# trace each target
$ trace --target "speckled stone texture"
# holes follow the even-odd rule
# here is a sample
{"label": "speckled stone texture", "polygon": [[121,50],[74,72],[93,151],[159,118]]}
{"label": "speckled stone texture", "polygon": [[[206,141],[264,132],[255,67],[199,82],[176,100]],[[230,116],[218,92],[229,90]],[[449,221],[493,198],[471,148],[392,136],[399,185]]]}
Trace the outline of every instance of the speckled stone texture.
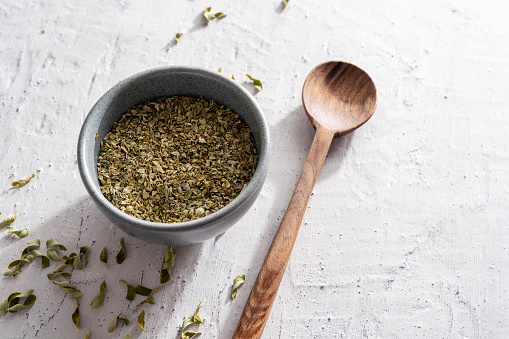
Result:
{"label": "speckled stone texture", "polygon": [[[0,229],[0,265],[5,271],[30,240],[54,238],[75,252],[79,246],[90,246],[90,261],[83,271],[73,270],[71,283],[81,289],[80,310],[82,331],[70,321],[75,303],[45,277],[53,268],[41,269],[40,258],[25,267],[18,277],[0,277],[0,301],[12,292],[33,288],[38,299],[31,309],[0,317],[1,338],[82,338],[90,327],[94,338],[123,338],[130,332],[134,338],[177,338],[182,320],[192,314],[202,298],[208,299],[201,310],[203,338],[230,338],[298,178],[314,133],[302,107],[301,90],[308,71],[326,60],[341,60],[358,65],[372,77],[378,89],[379,103],[373,118],[353,133],[334,141],[310,200],[291,259],[262,338],[509,338],[509,86],[508,3],[501,1],[373,1],[327,1],[291,0],[284,11],[281,1],[97,1],[0,1],[0,209],[2,217],[18,210],[20,214],[14,228],[28,227],[31,235],[19,241]],[[155,288],[165,247],[135,239],[116,228],[96,208],[81,182],[76,159],[77,138],[83,121],[95,102],[117,82],[143,70],[170,65],[198,66],[231,77],[253,94],[266,116],[272,137],[271,160],[266,182],[253,208],[223,236],[192,246],[178,247],[173,279],[156,296],[156,305],[144,305],[146,329],[142,334],[131,311],[143,298],[139,296],[131,303],[125,299],[125,288],[118,279]],[[206,5],[229,16],[206,25],[201,13]],[[108,325],[122,310],[132,323],[107,334]],[[233,302],[230,298],[232,279],[243,272],[248,278]],[[108,285],[103,306],[93,309],[89,306],[104,279]],[[114,262],[121,235],[126,239],[127,259],[121,266]],[[34,172],[38,176],[22,189],[10,189],[10,183]],[[257,93],[245,73],[262,80],[264,89]],[[98,259],[103,246],[110,254],[108,270]],[[184,27],[188,30],[177,44],[174,35]]]}

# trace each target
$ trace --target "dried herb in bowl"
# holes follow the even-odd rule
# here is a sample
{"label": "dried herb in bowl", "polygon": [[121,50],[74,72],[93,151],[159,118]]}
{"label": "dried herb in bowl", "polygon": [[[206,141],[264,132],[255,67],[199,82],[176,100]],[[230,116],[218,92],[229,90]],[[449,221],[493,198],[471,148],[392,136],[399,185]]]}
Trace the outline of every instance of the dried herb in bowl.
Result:
{"label": "dried herb in bowl", "polygon": [[116,123],[101,143],[97,167],[101,190],[105,197],[115,206],[126,213],[143,220],[167,223],[188,221],[208,215],[227,205],[243,190],[255,172],[258,160],[255,144],[249,127],[241,121],[240,117],[229,109],[214,102],[200,98],[174,96],[161,98],[133,107]]}

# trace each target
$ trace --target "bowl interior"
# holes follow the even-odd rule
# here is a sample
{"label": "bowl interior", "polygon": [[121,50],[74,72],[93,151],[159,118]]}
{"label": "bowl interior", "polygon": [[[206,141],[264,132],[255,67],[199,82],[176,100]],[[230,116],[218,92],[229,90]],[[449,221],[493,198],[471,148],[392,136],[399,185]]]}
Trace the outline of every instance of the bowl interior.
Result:
{"label": "bowl interior", "polygon": [[[268,146],[269,140],[268,127],[262,112],[252,95],[242,87],[220,74],[199,68],[174,66],[154,69],[139,73],[121,81],[100,98],[91,110],[84,122],[80,135],[78,145],[78,163],[85,186],[94,199],[106,213],[114,213],[118,217],[133,221],[146,227],[185,228],[192,228],[217,218],[222,218],[230,211],[241,205],[243,201],[260,189],[256,186],[262,184],[268,167]],[[132,106],[161,97],[174,95],[198,97],[214,101],[229,108],[239,115],[252,131],[259,157],[258,165],[254,175],[249,183],[239,196],[222,209],[202,218],[186,222],[170,224],[155,223],[137,219],[117,209],[101,194],[96,167],[101,142],[107,133],[111,130],[113,123],[119,120]]]}

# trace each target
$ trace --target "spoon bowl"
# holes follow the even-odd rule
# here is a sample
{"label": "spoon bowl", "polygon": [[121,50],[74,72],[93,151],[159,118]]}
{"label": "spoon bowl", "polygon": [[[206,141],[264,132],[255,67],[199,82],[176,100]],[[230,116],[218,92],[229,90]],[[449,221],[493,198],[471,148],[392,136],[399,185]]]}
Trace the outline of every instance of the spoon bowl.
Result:
{"label": "spoon bowl", "polygon": [[303,87],[302,98],[306,114],[315,128],[316,132],[303,169],[283,218],[255,282],[234,334],[233,339],[253,339],[260,338],[267,321],[281,281],[292,252],[307,204],[313,188],[326,157],[333,138],[351,132],[366,122],[375,111],[377,99],[376,88],[370,77],[358,67],[344,62],[333,61],[320,64],[312,70],[306,79]]}
{"label": "spoon bowl", "polygon": [[357,66],[344,62],[332,61],[323,63],[317,66],[310,72],[305,81],[302,92],[302,99],[305,112],[315,128],[319,124],[333,131],[335,137],[346,134],[359,127],[367,121],[373,114],[376,108],[377,96],[376,88],[369,75]]}

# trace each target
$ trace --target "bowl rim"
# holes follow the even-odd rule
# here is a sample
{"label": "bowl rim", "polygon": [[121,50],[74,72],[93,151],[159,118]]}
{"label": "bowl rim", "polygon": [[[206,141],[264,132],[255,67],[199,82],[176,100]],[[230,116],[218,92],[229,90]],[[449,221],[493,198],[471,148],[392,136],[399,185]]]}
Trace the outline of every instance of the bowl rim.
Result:
{"label": "bowl rim", "polygon": [[[231,213],[239,209],[251,199],[248,199],[256,193],[258,185],[262,184],[268,171],[270,148],[270,137],[268,124],[262,110],[254,97],[247,89],[218,72],[214,72],[204,68],[195,66],[173,65],[153,68],[134,74],[117,83],[101,96],[89,111],[82,125],[78,139],[77,158],[80,175],[87,191],[103,213],[109,213],[117,220],[122,220],[140,229],[169,233],[196,230],[208,224],[214,224]],[[132,216],[115,207],[102,193],[100,189],[95,186],[94,182],[97,178],[97,171],[94,175],[88,169],[86,151],[87,147],[92,147],[99,123],[93,123],[101,120],[104,113],[107,109],[110,98],[121,92],[126,82],[136,82],[148,76],[161,72],[180,73],[190,73],[214,79],[240,91],[257,113],[260,124],[260,149],[258,153],[258,163],[254,174],[249,182],[239,195],[227,205],[212,214],[193,220],[174,223],[161,223],[143,220]],[[115,223],[116,226],[122,226]]]}

